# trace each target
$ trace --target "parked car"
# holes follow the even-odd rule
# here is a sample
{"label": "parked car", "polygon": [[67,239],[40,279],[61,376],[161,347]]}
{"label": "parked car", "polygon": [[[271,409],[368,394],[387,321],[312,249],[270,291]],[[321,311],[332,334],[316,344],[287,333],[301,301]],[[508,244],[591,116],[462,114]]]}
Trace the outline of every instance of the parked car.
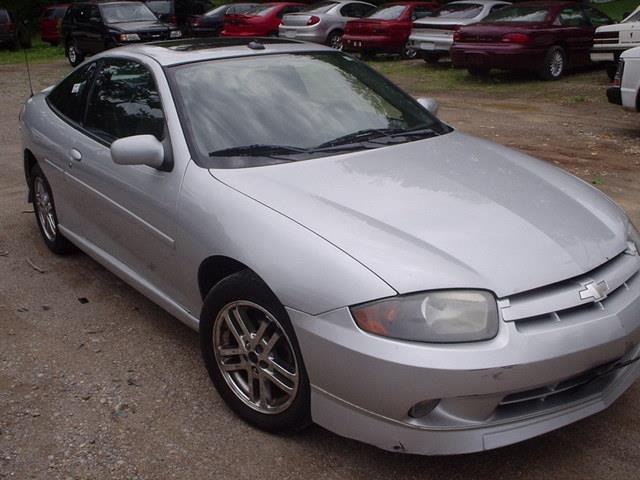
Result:
{"label": "parked car", "polygon": [[85,56],[95,54],[110,48],[137,42],[145,42],[182,37],[181,31],[175,26],[159,21],[153,12],[143,3],[139,1],[108,1],[106,2],[90,2],[74,3],[67,11],[61,23],[61,36],[64,41],[66,57],[72,66],[76,66],[84,60]]}
{"label": "parked car", "polygon": [[614,79],[614,86],[607,88],[607,95],[609,102],[623,106],[626,110],[635,111],[640,111],[640,47],[636,47],[625,51],[620,56],[618,69]]}
{"label": "parked car", "polygon": [[0,45],[4,45],[13,50],[21,46],[25,48],[31,48],[31,38],[28,30],[24,25],[20,24],[14,20],[8,10],[0,8]]}
{"label": "parked car", "polygon": [[324,1],[310,6],[297,13],[286,15],[279,27],[279,36],[289,38],[325,44],[337,49],[342,48],[342,38],[347,21],[356,18],[361,18],[374,11],[376,7],[369,3],[357,1]]}
{"label": "parked car", "polygon": [[399,2],[395,3],[385,4],[361,20],[352,20],[347,23],[343,40],[343,46],[346,51],[357,52],[369,55],[377,53],[399,53],[402,58],[414,58],[417,53],[412,47],[408,39],[410,34],[413,21],[423,17],[437,9],[437,3],[417,2]]}
{"label": "parked car", "polygon": [[222,30],[224,25],[224,19],[225,15],[242,15],[259,4],[256,3],[234,3],[221,5],[202,14],[189,17],[185,25],[185,31],[186,35],[197,37],[206,36],[218,36]]}
{"label": "parked car", "polygon": [[542,78],[548,80],[559,79],[567,69],[591,64],[590,53],[596,26],[613,22],[608,16],[587,4],[572,2],[535,1],[519,3],[494,12],[479,23],[461,28],[454,36],[454,44],[451,50],[451,55],[454,66],[468,69],[471,74],[486,75],[491,68],[510,70],[518,69],[536,72]]}
{"label": "parked car", "polygon": [[305,7],[303,3],[281,2],[274,2],[257,5],[244,13],[224,15],[224,28],[220,35],[228,37],[255,36],[267,36],[278,37],[278,29],[283,17],[287,14],[297,12]]}
{"label": "parked car", "polygon": [[59,44],[61,40],[60,33],[60,28],[61,22],[70,4],[56,4],[44,7],[39,18],[39,25],[42,41],[55,46]]}
{"label": "parked car", "polygon": [[617,70],[618,62],[621,53],[626,50],[635,46],[640,46],[640,5],[636,10],[625,18],[621,23],[617,24],[601,26],[596,29],[593,47],[591,51],[591,60],[594,62],[601,62],[605,63],[609,77],[613,79]]}
{"label": "parked car", "polygon": [[201,15],[211,9],[212,5],[212,0],[142,0],[156,15],[161,21],[179,26],[183,29],[187,27],[192,17]]}
{"label": "parked car", "polygon": [[414,22],[410,37],[411,46],[426,62],[436,63],[442,58],[448,55],[453,42],[453,33],[464,25],[478,22],[492,12],[511,4],[509,2],[497,0],[478,0],[468,1],[464,0],[448,3],[433,13]]}
{"label": "parked car", "polygon": [[75,245],[198,332],[205,365],[223,400],[242,418],[265,431],[297,431],[313,421],[337,433],[396,452],[450,454],[496,448],[545,433],[605,409],[640,377],[640,236],[620,207],[597,189],[548,163],[457,131],[436,118],[434,101],[414,99],[358,59],[324,46],[281,39],[192,39],[122,47],[89,60],[57,85],[29,98],[20,116],[26,181],[43,241],[54,253],[66,253]]}

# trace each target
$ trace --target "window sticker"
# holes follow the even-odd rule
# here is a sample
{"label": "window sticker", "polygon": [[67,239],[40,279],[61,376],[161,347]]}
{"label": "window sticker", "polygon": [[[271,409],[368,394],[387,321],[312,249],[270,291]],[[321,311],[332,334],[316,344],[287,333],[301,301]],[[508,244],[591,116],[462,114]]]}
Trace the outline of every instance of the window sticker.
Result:
{"label": "window sticker", "polygon": [[77,94],[80,90],[82,86],[83,82],[79,83],[77,83],[73,85],[71,92],[73,94]]}

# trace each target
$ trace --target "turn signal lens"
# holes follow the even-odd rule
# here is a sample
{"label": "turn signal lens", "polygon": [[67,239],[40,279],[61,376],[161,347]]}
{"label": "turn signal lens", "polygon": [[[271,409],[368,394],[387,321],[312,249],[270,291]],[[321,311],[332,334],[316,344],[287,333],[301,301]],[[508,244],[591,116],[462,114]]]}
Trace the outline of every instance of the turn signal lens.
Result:
{"label": "turn signal lens", "polygon": [[498,313],[495,298],[489,292],[478,290],[451,290],[449,291],[435,291],[396,297],[363,305],[352,307],[351,311],[357,325],[364,331],[378,335],[403,340],[436,343],[454,343],[478,341],[492,339],[498,332]]}
{"label": "turn signal lens", "polygon": [[310,17],[307,23],[308,26],[313,25],[314,25],[320,22],[320,18],[319,17],[314,15]]}
{"label": "turn signal lens", "polygon": [[502,38],[502,42],[522,44],[528,43],[532,40],[527,34],[517,33],[511,33],[509,34],[505,34]]}

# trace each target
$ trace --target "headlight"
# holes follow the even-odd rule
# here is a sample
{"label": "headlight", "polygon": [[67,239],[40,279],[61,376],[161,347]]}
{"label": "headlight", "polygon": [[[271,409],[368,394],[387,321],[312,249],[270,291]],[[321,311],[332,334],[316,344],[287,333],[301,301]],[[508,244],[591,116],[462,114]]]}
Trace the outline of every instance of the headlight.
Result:
{"label": "headlight", "polygon": [[449,291],[434,291],[397,297],[352,307],[351,311],[358,326],[367,332],[396,339],[435,343],[450,343],[469,342],[492,339],[498,332],[498,316],[496,300],[489,292],[478,290],[451,290]]}
{"label": "headlight", "polygon": [[179,30],[172,30],[170,33],[170,38],[179,38],[182,36],[182,32]]}
{"label": "headlight", "polygon": [[630,255],[638,255],[640,251],[640,234],[633,224],[629,221],[628,225],[627,236],[627,250],[624,252]]}
{"label": "headlight", "polygon": [[140,36],[135,33],[131,33],[133,34],[120,34],[118,37],[120,41],[125,42],[134,41],[138,41],[140,40]]}

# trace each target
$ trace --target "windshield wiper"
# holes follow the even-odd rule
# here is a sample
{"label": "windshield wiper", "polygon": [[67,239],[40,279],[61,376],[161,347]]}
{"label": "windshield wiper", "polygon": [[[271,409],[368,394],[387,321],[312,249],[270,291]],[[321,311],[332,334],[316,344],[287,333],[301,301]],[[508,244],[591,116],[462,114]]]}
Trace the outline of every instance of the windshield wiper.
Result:
{"label": "windshield wiper", "polygon": [[393,128],[370,128],[357,131],[337,138],[321,144],[313,148],[313,150],[322,149],[329,147],[337,146],[341,145],[369,140],[379,137],[387,136],[387,135],[404,131],[403,129]]}
{"label": "windshield wiper", "polygon": [[306,153],[306,149],[297,147],[280,145],[258,144],[251,145],[239,146],[209,152],[209,157],[248,156],[263,156],[282,155],[302,153]]}

